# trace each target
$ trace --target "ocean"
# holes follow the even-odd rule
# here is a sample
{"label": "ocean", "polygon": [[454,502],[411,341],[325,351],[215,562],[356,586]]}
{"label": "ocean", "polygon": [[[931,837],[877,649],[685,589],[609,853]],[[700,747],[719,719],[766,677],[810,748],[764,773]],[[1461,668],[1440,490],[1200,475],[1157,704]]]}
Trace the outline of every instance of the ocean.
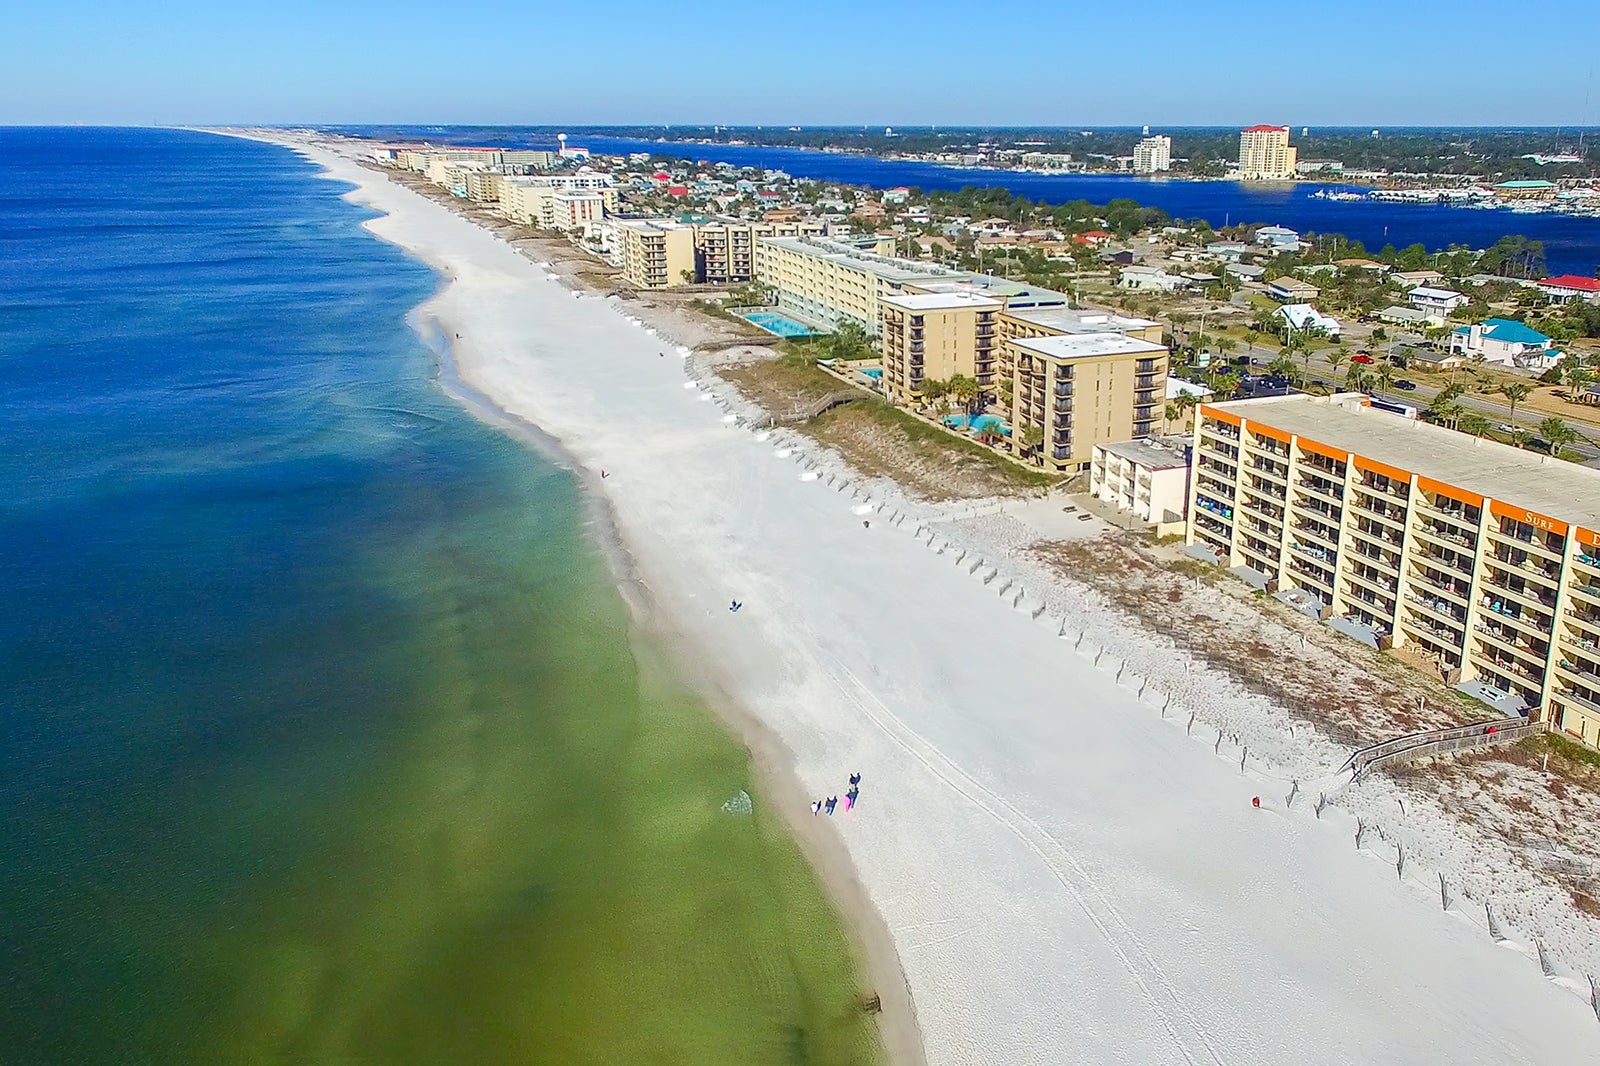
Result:
{"label": "ocean", "polygon": [[[1099,204],[1124,196],[1183,219],[1205,218],[1212,226],[1247,223],[1284,225],[1302,232],[1337,233],[1362,242],[1373,252],[1392,242],[1398,249],[1420,242],[1432,251],[1456,245],[1485,249],[1505,235],[1522,235],[1543,242],[1549,272],[1593,276],[1600,263],[1600,218],[1366,201],[1343,202],[1314,198],[1318,190],[1355,188],[1336,184],[1250,184],[1226,181],[1185,181],[1127,175],[1011,173],[778,147],[709,145],[591,136],[576,128],[569,131],[569,144],[611,154],[647,152],[713,162],[781,169],[795,177],[879,187],[915,186],[930,190],[957,190],[966,186],[999,186],[1034,200],[1057,204],[1080,199]],[[338,127],[349,135],[428,140],[441,143],[552,147],[548,133],[496,127],[358,127]]]}
{"label": "ocean", "polygon": [[0,1063],[874,1063],[881,1057],[850,944],[794,844],[755,786],[745,752],[682,685],[639,654],[575,479],[519,441],[475,419],[440,386],[443,341],[418,335],[405,316],[439,284],[430,270],[359,228],[367,214],[286,149],[179,130],[0,129],[0,918]]}

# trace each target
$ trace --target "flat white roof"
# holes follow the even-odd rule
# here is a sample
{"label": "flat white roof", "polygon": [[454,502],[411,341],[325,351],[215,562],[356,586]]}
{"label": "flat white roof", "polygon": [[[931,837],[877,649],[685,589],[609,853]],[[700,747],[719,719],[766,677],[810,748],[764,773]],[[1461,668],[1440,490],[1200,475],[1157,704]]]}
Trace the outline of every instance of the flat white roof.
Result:
{"label": "flat white roof", "polygon": [[1450,290],[1421,286],[1410,290],[1410,297],[1421,297],[1427,299],[1448,299],[1460,297],[1464,294]]}
{"label": "flat white roof", "polygon": [[1117,314],[1113,312],[1058,307],[1027,309],[1007,308],[1008,317],[1046,328],[1056,329],[1066,333],[1126,332],[1159,326],[1156,321]]}
{"label": "flat white roof", "polygon": [[1163,346],[1119,333],[1104,332],[1066,335],[1014,340],[1009,342],[1033,353],[1056,359],[1077,359],[1129,354],[1153,354],[1167,352]]}
{"label": "flat white roof", "polygon": [[1129,441],[1094,445],[1094,449],[1116,455],[1146,469],[1159,470],[1188,467],[1188,460],[1185,455],[1146,440]]}
{"label": "flat white roof", "polygon": [[904,294],[881,297],[880,302],[889,306],[909,311],[919,311],[953,309],[998,310],[1004,306],[1003,301],[966,292],[952,292],[938,292],[923,294]]}
{"label": "flat white roof", "polygon": [[1593,530],[1600,530],[1600,471],[1364,405],[1348,394],[1332,397],[1296,395],[1225,402],[1207,406],[1483,495]]}

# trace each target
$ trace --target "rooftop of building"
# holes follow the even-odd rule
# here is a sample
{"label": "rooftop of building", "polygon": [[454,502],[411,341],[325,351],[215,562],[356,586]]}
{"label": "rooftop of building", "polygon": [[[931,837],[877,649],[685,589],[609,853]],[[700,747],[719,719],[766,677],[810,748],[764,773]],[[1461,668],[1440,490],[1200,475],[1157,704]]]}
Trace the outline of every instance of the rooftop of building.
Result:
{"label": "rooftop of building", "polygon": [[767,246],[779,248],[798,254],[826,260],[848,268],[867,272],[886,280],[905,282],[942,278],[966,279],[971,276],[965,273],[903,259],[879,255],[831,238],[815,237],[762,237],[761,242]]}
{"label": "rooftop of building", "polygon": [[902,294],[882,297],[880,302],[886,305],[908,311],[955,310],[963,309],[980,310],[997,310],[1004,306],[1000,300],[967,292],[935,292],[920,294]]}
{"label": "rooftop of building", "polygon": [[1141,467],[1156,470],[1179,468],[1189,466],[1185,454],[1143,439],[1097,445],[1099,449],[1132,462]]}
{"label": "rooftop of building", "polygon": [[1568,274],[1543,279],[1537,283],[1544,287],[1567,288],[1583,291],[1600,293],[1600,279]]}
{"label": "rooftop of building", "polygon": [[1122,315],[1114,312],[1060,307],[1021,309],[1008,306],[1006,313],[1008,317],[1033,325],[1070,334],[1101,333],[1107,332],[1126,333],[1158,327],[1159,323],[1153,320]]}
{"label": "rooftop of building", "polygon": [[1422,286],[1410,290],[1409,295],[1413,298],[1434,299],[1450,299],[1460,297],[1464,295],[1454,290]]}
{"label": "rooftop of building", "polygon": [[1011,308],[1065,307],[1071,298],[1065,293],[1019,282],[980,274],[963,274],[910,282],[913,287],[932,292],[969,292],[1001,299]]}
{"label": "rooftop of building", "polygon": [[[1514,344],[1541,344],[1548,342],[1550,338],[1519,321],[1500,318],[1490,318],[1480,324],[1483,335],[1496,341]],[[1473,326],[1462,326],[1455,329],[1454,333],[1470,335]]]}
{"label": "rooftop of building", "polygon": [[1325,397],[1298,395],[1242,400],[1207,405],[1275,428],[1519,507],[1592,529],[1600,529],[1600,472],[1558,459],[1363,405],[1364,396],[1349,393]]}
{"label": "rooftop of building", "polygon": [[641,219],[617,218],[612,220],[615,225],[638,230],[678,230],[693,229],[692,225],[686,224],[670,218]]}
{"label": "rooftop of building", "polygon": [[1261,125],[1250,126],[1245,128],[1241,131],[1247,133],[1258,132],[1289,132],[1289,127],[1285,126]]}
{"label": "rooftop of building", "polygon": [[1161,345],[1113,332],[1102,332],[1061,335],[1013,340],[1009,343],[1032,353],[1059,360],[1070,360],[1121,355],[1146,355],[1164,354],[1167,350]]}

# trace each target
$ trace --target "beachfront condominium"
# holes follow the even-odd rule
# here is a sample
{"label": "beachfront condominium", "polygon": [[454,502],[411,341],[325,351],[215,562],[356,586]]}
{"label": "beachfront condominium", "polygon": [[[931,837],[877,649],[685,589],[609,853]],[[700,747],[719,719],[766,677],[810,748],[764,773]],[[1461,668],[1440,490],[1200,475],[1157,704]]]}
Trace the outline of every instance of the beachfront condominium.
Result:
{"label": "beachfront condominium", "polygon": [[883,369],[882,385],[888,398],[897,404],[912,405],[923,402],[926,382],[961,377],[972,379],[982,391],[993,384],[998,339],[996,317],[1005,304],[997,299],[968,292],[929,293],[886,295],[881,297]]}
{"label": "beachfront condominium", "polygon": [[693,226],[668,219],[619,219],[612,222],[619,239],[623,281],[638,289],[660,289],[690,284],[694,281],[696,265]]}
{"label": "beachfront condominium", "polygon": [[1144,137],[1134,147],[1132,161],[1132,170],[1137,173],[1150,174],[1169,171],[1171,167],[1171,138],[1162,135]]}
{"label": "beachfront condominium", "polygon": [[1295,176],[1298,150],[1289,144],[1290,127],[1284,126],[1258,125],[1241,130],[1238,175],[1245,180],[1288,180]]}
{"label": "beachfront condominium", "polygon": [[774,222],[756,222],[731,219],[718,219],[695,225],[695,243],[698,281],[709,284],[743,284],[756,278],[756,242],[763,237],[825,236],[829,230],[826,222],[801,220]]}
{"label": "beachfront condominium", "polygon": [[571,218],[569,207],[555,203],[561,194],[592,193],[600,197],[604,213],[608,214],[616,212],[617,198],[611,175],[583,170],[570,174],[504,177],[499,188],[499,212],[509,219],[544,229],[570,228],[558,224]]}
{"label": "beachfront condominium", "polygon": [[[857,244],[833,238],[807,237],[761,237],[756,244],[756,278],[772,289],[780,311],[814,327],[832,328],[845,321],[854,321],[871,335],[879,334],[881,319],[881,298],[902,292],[915,283],[942,279],[964,281],[972,277],[967,273],[869,251]],[[876,249],[892,246],[892,238],[871,238]]]}
{"label": "beachfront condominium", "polygon": [[1012,372],[1010,414],[1013,438],[1041,466],[1058,473],[1075,473],[1088,468],[1096,445],[1148,437],[1159,427],[1163,416],[1168,350],[1162,343],[1119,332],[1053,333],[1046,335],[1008,338],[1002,343]]}
{"label": "beachfront condominium", "polygon": [[1289,396],[1203,405],[1196,411],[1186,540],[1257,586],[1275,592],[1295,586],[1342,630],[1381,646],[1508,711],[1521,708],[1592,745],[1600,736],[1600,473],[1564,461],[1372,408],[1359,393],[1329,397]]}

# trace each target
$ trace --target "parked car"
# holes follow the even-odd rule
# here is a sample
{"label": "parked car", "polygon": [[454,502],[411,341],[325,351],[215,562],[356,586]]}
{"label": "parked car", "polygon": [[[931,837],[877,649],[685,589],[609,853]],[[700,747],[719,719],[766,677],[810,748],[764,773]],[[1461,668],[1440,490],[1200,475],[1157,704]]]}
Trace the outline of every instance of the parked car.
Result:
{"label": "parked car", "polygon": [[1370,355],[1363,353],[1357,353],[1351,356],[1351,361],[1355,363],[1365,364],[1369,365],[1375,362],[1374,358]]}
{"label": "parked car", "polygon": [[1393,382],[1394,388],[1404,391],[1412,391],[1416,389],[1416,384],[1412,381],[1408,379],[1399,379]]}

